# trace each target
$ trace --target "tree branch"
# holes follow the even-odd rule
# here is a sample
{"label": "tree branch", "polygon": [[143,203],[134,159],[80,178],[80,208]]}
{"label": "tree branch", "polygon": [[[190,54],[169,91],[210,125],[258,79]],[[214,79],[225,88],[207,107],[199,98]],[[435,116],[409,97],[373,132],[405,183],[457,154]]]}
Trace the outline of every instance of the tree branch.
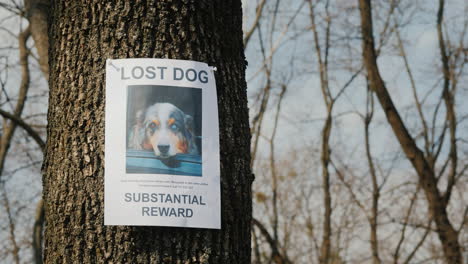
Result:
{"label": "tree branch", "polygon": [[252,218],[252,221],[253,225],[257,227],[265,238],[270,246],[272,251],[273,258],[277,264],[287,264],[292,262],[286,257],[281,255],[279,251],[278,246],[276,242],[269,233],[267,229],[266,229],[264,225],[254,218]]}
{"label": "tree branch", "polygon": [[252,25],[249,30],[247,30],[243,40],[244,45],[244,49],[246,49],[247,45],[248,45],[249,41],[255,30],[259,25],[260,18],[261,18],[266,1],[267,0],[263,0],[257,5],[256,10],[256,16],[254,21]]}
{"label": "tree branch", "polygon": [[0,110],[0,115],[10,120],[25,130],[35,141],[38,145],[42,151],[44,151],[45,145],[45,143],[39,135],[30,125],[26,123],[20,118],[16,117],[16,116],[1,109]]}

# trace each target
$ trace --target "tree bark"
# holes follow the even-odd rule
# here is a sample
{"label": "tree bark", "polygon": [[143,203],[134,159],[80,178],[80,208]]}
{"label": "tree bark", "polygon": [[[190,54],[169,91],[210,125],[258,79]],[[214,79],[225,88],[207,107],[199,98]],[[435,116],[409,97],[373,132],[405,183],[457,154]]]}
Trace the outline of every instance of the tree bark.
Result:
{"label": "tree bark", "polygon": [[[251,193],[252,175],[250,171],[250,142],[245,75],[245,61],[242,36],[242,12],[240,0],[192,1],[184,0],[160,1],[127,1],[123,0],[105,1],[96,0],[78,1],[56,0],[51,3],[49,35],[50,43],[50,92],[48,120],[48,138],[44,163],[44,197],[46,221],[44,255],[44,263],[250,263]],[[134,58],[140,57],[183,59],[202,61],[217,67],[216,76],[220,124],[221,193],[222,229],[218,230],[154,227],[103,226],[104,143],[105,59]],[[85,156],[90,157],[90,161],[86,162]]]}
{"label": "tree bark", "polygon": [[429,212],[434,219],[437,227],[437,232],[443,248],[446,263],[455,264],[462,263],[461,248],[458,239],[458,234],[449,220],[445,205],[447,205],[437,187],[437,179],[433,170],[424,156],[423,152],[418,148],[414,140],[409,133],[394,104],[380,74],[377,62],[377,57],[375,51],[372,24],[371,5],[370,0],[359,0],[361,19],[361,27],[362,31],[364,64],[366,68],[371,88],[376,95],[386,115],[387,119],[395,134],[406,156],[412,164],[415,170],[418,175],[419,181],[425,193],[428,202]]}

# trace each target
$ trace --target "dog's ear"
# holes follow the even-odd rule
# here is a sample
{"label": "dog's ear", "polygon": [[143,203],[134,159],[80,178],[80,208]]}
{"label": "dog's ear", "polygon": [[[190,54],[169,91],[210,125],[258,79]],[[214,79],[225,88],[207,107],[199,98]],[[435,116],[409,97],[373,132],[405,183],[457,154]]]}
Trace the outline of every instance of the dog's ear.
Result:
{"label": "dog's ear", "polygon": [[184,120],[185,126],[187,130],[191,133],[193,133],[193,121],[194,123],[193,117],[189,115],[185,115]]}

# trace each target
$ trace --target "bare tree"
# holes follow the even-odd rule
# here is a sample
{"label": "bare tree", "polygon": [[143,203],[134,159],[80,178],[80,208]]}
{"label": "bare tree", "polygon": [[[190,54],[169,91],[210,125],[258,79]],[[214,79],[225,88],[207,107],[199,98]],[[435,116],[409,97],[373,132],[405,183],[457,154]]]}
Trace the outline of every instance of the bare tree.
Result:
{"label": "bare tree", "polygon": [[[389,94],[385,84],[380,74],[376,59],[376,54],[374,46],[371,5],[370,0],[359,0],[360,6],[363,46],[364,63],[366,67],[371,89],[377,96],[397,139],[400,143],[403,150],[415,169],[418,175],[420,183],[426,195],[431,215],[434,219],[437,226],[437,233],[442,244],[447,263],[462,263],[461,249],[458,240],[458,234],[449,220],[447,213],[447,201],[444,196],[437,187],[437,179],[433,168],[415,142],[413,138],[408,131]],[[439,8],[439,18],[443,10],[443,0]],[[448,84],[444,84],[444,94],[448,92]],[[450,182],[448,186],[453,185]]]}

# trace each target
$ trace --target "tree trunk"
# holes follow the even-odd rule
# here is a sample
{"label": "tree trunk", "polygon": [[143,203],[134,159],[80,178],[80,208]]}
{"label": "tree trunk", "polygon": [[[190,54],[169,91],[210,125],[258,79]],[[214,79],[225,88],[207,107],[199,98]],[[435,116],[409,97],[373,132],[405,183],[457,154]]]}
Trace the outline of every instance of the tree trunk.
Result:
{"label": "tree trunk", "polygon": [[49,46],[48,37],[47,31],[48,32],[47,24],[50,7],[50,0],[25,0],[24,2],[26,11],[26,15],[28,19],[31,29],[31,34],[34,40],[35,47],[36,47],[38,56],[39,56],[38,60],[40,68],[43,73],[46,80],[49,80],[48,50]]}
{"label": "tree trunk", "polygon": [[[250,263],[251,189],[252,175],[250,171],[250,142],[245,75],[246,61],[243,53],[242,32],[242,13],[241,0],[194,1],[183,0],[161,1],[127,1],[123,0],[105,1],[98,0],[82,1],[56,0],[52,4],[49,32],[50,44],[50,94],[48,120],[48,139],[44,164],[44,194],[46,221],[44,255],[44,263]],[[104,189],[104,137],[105,67],[106,59],[135,58],[139,57],[185,59],[201,61],[217,67],[216,76],[220,125],[221,193],[222,229],[218,230],[154,227],[103,226]],[[85,162],[85,156],[90,156],[90,162]]]}
{"label": "tree trunk", "polygon": [[377,63],[377,57],[375,51],[372,24],[371,5],[370,0],[360,0],[361,25],[363,44],[363,58],[370,83],[370,87],[376,95],[386,115],[388,122],[392,128],[396,137],[400,144],[406,156],[413,166],[418,176],[419,181],[425,193],[428,202],[429,212],[434,219],[437,227],[436,231],[443,248],[445,260],[447,264],[455,264],[462,263],[461,247],[458,241],[458,234],[448,217],[446,205],[447,205],[437,187],[437,179],[433,170],[424,156],[423,152],[417,147],[415,140],[411,137],[392,100],[379,71]]}

